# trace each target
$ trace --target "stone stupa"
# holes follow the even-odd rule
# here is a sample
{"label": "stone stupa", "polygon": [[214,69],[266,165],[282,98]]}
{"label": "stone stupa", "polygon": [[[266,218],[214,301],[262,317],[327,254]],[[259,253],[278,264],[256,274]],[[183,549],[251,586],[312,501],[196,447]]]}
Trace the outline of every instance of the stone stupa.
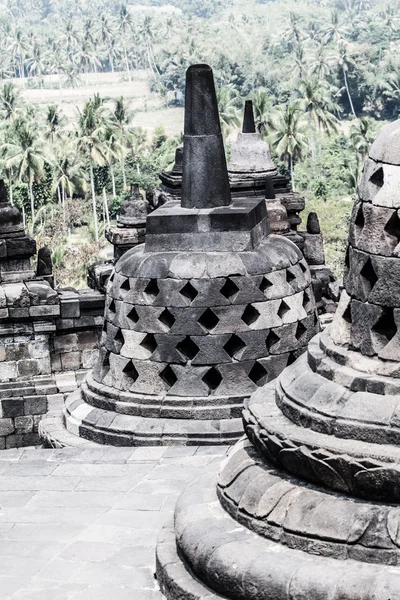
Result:
{"label": "stone stupa", "polygon": [[209,473],[188,488],[178,501],[174,525],[165,528],[158,545],[158,578],[167,599],[303,600],[397,600],[400,596],[400,281],[400,194],[400,120],[384,128],[373,145],[365,164],[351,221],[346,263],[345,286],[332,327],[312,339],[305,354],[285,370],[277,380],[258,390],[252,397],[244,413],[245,428],[248,439],[237,444],[223,466],[215,487],[215,475]]}
{"label": "stone stupa", "polygon": [[242,435],[242,404],[256,388],[273,379],[302,353],[319,327],[307,264],[298,248],[285,238],[268,234],[268,222],[264,198],[231,198],[212,71],[207,65],[189,67],[187,74],[182,198],[170,201],[147,217],[146,243],[125,253],[117,263],[108,285],[104,328],[99,361],[80,389],[66,400],[64,414],[67,430],[87,439],[115,445],[232,443]]}

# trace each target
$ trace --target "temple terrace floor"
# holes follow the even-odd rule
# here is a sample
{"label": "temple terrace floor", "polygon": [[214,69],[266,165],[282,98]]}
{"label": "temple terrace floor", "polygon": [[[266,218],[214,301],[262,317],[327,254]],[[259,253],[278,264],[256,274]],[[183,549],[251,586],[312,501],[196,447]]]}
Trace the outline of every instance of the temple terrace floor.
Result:
{"label": "temple terrace floor", "polygon": [[200,474],[211,461],[223,459],[228,447],[160,447],[126,448],[99,447],[82,449],[17,449],[0,451],[0,600],[158,600],[162,598],[154,576],[156,538],[160,528],[172,514],[177,498],[188,482]]}

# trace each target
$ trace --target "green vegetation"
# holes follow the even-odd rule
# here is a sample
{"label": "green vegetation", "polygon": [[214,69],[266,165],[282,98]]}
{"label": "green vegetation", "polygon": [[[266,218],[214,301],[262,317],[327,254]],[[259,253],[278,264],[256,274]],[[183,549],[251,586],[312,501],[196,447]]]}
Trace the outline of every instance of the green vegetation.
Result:
{"label": "green vegetation", "polygon": [[[87,243],[85,257],[93,257],[103,250],[102,229],[114,216],[129,182],[138,182],[144,191],[157,186],[157,172],[171,163],[178,139],[170,139],[158,128],[151,140],[143,129],[133,126],[132,105],[127,97],[102,97],[96,92],[103,74],[111,73],[135,87],[136,74],[145,72],[152,94],[164,108],[182,104],[186,66],[205,61],[213,67],[218,90],[222,127],[228,143],[240,123],[244,99],[253,98],[258,129],[269,142],[280,168],[286,169],[296,190],[307,191],[308,209],[317,208],[328,247],[328,258],[339,273],[349,211],[364,157],[373,138],[383,122],[399,117],[400,83],[400,3],[375,0],[169,0],[168,7],[163,0],[114,2],[107,0],[0,0],[0,78],[5,80],[0,89],[0,171],[8,183],[11,199],[23,207],[28,223],[40,240],[49,243],[57,260],[59,282],[64,283],[72,279],[66,264],[73,264],[72,256],[77,240]],[[92,86],[91,93],[69,117],[60,106],[66,88]],[[61,102],[40,108],[22,99],[25,91],[36,89],[45,93],[58,88]]]}

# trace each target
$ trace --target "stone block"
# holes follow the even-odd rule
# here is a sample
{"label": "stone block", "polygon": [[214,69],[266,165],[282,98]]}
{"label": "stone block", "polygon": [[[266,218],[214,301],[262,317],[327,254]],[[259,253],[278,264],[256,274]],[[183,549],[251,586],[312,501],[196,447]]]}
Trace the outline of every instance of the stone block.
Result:
{"label": "stone block", "polygon": [[81,354],[78,350],[73,352],[68,352],[61,355],[61,360],[62,370],[69,371],[78,370],[81,366]]}
{"label": "stone block", "polygon": [[78,337],[77,333],[58,335],[53,338],[54,353],[64,353],[71,352],[79,350]]}
{"label": "stone block", "polygon": [[46,396],[32,396],[30,397],[25,397],[24,402],[24,412],[26,416],[44,414],[47,412],[47,400]]}
{"label": "stone block", "polygon": [[8,436],[13,433],[15,429],[14,426],[13,420],[10,418],[0,418],[0,436]]}
{"label": "stone block", "polygon": [[0,366],[0,381],[6,381],[14,379],[17,377],[17,362],[13,361],[9,361],[7,362],[3,362]]}
{"label": "stone block", "polygon": [[37,359],[24,359],[18,361],[17,366],[18,372],[18,376],[26,378],[27,377],[33,377],[41,373]]}
{"label": "stone block", "polygon": [[[24,401],[23,397],[14,397],[10,398],[5,398],[0,401],[0,416],[3,418],[10,418],[22,415],[24,414]],[[22,394],[25,390],[20,390]]]}
{"label": "stone block", "polygon": [[17,434],[20,433],[28,433],[33,431],[34,427],[34,421],[33,416],[19,416],[14,419],[15,429]]}
{"label": "stone block", "polygon": [[99,354],[99,353],[98,349],[93,349],[91,350],[83,350],[81,356],[81,366],[85,369],[90,369],[94,367],[98,358]]}
{"label": "stone block", "polygon": [[60,315],[62,319],[72,319],[80,317],[80,306],[79,297],[77,296],[73,298],[61,298],[60,307]]}
{"label": "stone block", "polygon": [[58,304],[54,305],[48,305],[30,306],[29,312],[31,317],[56,317],[60,316],[60,308]]}

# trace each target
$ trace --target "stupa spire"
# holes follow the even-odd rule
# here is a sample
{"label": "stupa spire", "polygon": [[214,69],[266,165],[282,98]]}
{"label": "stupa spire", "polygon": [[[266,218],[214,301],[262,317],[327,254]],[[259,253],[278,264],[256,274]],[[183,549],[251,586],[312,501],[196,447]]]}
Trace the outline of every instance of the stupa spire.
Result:
{"label": "stupa spire", "polygon": [[229,205],[231,200],[230,189],[224,148],[218,111],[218,106],[212,70],[208,65],[193,65],[187,70],[186,81],[184,139],[182,197],[181,204],[183,208],[196,208],[203,209]]}
{"label": "stupa spire", "polygon": [[248,100],[245,102],[244,115],[242,130],[242,133],[256,133],[255,121],[254,117],[253,104],[251,100]]}

